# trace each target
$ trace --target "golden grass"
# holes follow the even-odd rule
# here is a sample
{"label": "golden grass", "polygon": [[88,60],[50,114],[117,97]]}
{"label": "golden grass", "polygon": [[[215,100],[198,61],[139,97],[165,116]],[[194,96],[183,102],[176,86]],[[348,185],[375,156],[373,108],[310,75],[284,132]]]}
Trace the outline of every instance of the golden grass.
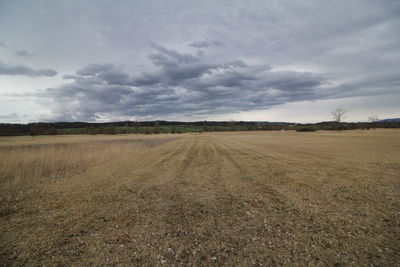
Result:
{"label": "golden grass", "polygon": [[51,177],[54,178],[62,178],[66,176],[70,176],[84,171],[91,167],[99,165],[109,161],[124,157],[141,151],[145,148],[153,147],[176,138],[170,135],[153,137],[143,136],[131,136],[127,135],[119,136],[76,136],[63,136],[47,137],[43,136],[35,137],[8,137],[0,139],[0,185],[3,189],[10,189],[15,188],[22,184],[26,185],[32,182],[38,182],[38,179]]}
{"label": "golden grass", "polygon": [[[400,130],[378,130],[373,131],[320,132],[310,133],[282,132],[247,132],[188,134],[177,140],[153,147],[119,153],[114,159],[102,160],[78,175],[32,179],[28,187],[21,183],[7,189],[2,188],[0,220],[0,262],[4,265],[64,265],[209,266],[395,266],[400,264]],[[14,145],[27,141],[19,139],[4,141]],[[114,151],[114,146],[119,147],[119,143],[110,143],[110,151]],[[44,144],[46,140],[34,141]],[[51,139],[49,143],[59,143]]]}

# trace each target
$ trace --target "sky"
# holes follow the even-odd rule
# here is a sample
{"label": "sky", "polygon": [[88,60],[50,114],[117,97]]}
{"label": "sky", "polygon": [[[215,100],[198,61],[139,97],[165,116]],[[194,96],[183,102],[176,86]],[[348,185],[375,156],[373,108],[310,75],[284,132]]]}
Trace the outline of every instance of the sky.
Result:
{"label": "sky", "polygon": [[380,119],[400,117],[400,0],[351,0],[344,1],[266,0],[254,1],[218,0],[191,1],[185,0],[136,1],[120,0],[73,0],[63,1],[41,0],[0,0],[0,122],[13,123],[64,121],[176,120],[184,121],[221,120],[312,122],[332,120],[331,111],[340,107],[347,111],[345,121],[367,121],[369,116],[377,115]]}

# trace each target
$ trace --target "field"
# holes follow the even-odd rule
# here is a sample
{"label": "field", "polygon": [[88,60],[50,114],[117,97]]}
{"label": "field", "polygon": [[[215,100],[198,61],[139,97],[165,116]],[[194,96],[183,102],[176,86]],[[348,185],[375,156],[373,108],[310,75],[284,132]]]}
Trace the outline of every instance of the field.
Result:
{"label": "field", "polygon": [[95,136],[9,137],[0,139],[0,259],[1,265],[113,265],[219,266],[324,265],[400,266],[400,130],[378,130],[373,131],[358,131],[297,133],[292,131],[266,132],[238,132],[186,134]]}

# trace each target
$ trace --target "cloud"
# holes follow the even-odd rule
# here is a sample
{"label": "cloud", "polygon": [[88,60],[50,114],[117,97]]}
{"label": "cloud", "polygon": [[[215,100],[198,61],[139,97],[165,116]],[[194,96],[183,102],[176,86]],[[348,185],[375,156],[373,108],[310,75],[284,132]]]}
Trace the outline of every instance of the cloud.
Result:
{"label": "cloud", "polygon": [[164,47],[157,45],[153,44],[152,47],[156,49],[159,53],[153,54],[152,54],[148,57],[153,61],[154,65],[159,66],[163,66],[171,64],[181,63],[182,64],[186,64],[195,62],[200,61],[198,57],[191,54],[181,54],[174,50],[168,49]]}
{"label": "cloud", "polygon": [[194,42],[189,44],[189,46],[196,48],[208,48],[211,44],[209,42],[205,41],[197,41],[199,42]]}
{"label": "cloud", "polygon": [[5,121],[14,121],[18,119],[19,117],[17,113],[11,113],[7,114],[0,114],[0,120]]}
{"label": "cloud", "polygon": [[[46,1],[38,6],[35,1],[28,0],[23,6],[13,1],[3,10],[10,15],[2,17],[2,28],[1,39],[7,41],[7,48],[2,49],[2,60],[6,62],[14,60],[16,47],[21,47],[41,55],[34,60],[41,66],[48,64],[56,69],[69,70],[63,87],[55,87],[60,82],[53,79],[46,81],[52,89],[41,91],[42,96],[54,102],[53,111],[61,118],[84,118],[138,116],[158,118],[164,115],[177,119],[182,113],[189,119],[195,118],[196,113],[211,119],[231,116],[222,112],[238,112],[254,108],[267,109],[279,104],[303,100],[316,100],[348,97],[373,96],[399,92],[398,73],[400,66],[399,54],[400,42],[399,27],[400,0],[375,1],[371,0],[355,0],[342,4],[336,1],[267,1],[258,0],[244,3],[240,1],[199,1],[195,2],[170,0],[167,5],[154,4],[151,0],[140,3],[131,0],[118,5],[109,0],[91,5],[92,0],[78,2],[73,5],[58,3],[54,5]],[[42,84],[23,79],[14,82],[4,76],[2,92],[14,93],[14,88],[25,87],[24,91],[34,92]],[[26,104],[21,98],[13,110],[23,110]],[[39,100],[37,110],[48,111],[51,105],[44,105]],[[371,108],[369,104],[364,105],[365,114]],[[375,106],[386,106],[383,100]],[[87,64],[101,61],[108,64]],[[60,21],[57,27],[51,21]],[[75,69],[70,70],[72,66],[82,66]],[[321,114],[320,119],[329,119]],[[47,16],[36,16],[44,12]]]}
{"label": "cloud", "polygon": [[150,117],[156,118],[176,114],[207,115],[245,111],[257,108],[267,108],[280,104],[302,100],[311,100],[323,97],[326,93],[322,86],[326,84],[325,78],[320,74],[308,72],[300,72],[292,70],[277,70],[268,65],[250,65],[240,60],[233,60],[225,62],[210,62],[201,57],[154,45],[155,53],[151,53],[148,57],[155,67],[153,71],[140,74],[130,74],[112,64],[90,64],[78,70],[75,75],[67,75],[63,77],[72,81],[60,87],[42,90],[36,93],[36,97],[52,99],[56,104],[53,112],[55,116],[50,120],[75,120],[94,121],[103,116],[118,117],[133,117],[137,118]]}
{"label": "cloud", "polygon": [[189,44],[190,47],[199,48],[209,48],[213,46],[218,47],[224,47],[224,45],[221,41],[215,40],[211,42],[205,41],[201,41],[193,42]]}
{"label": "cloud", "polygon": [[17,50],[15,53],[17,56],[26,58],[31,57],[34,55],[25,50]]}
{"label": "cloud", "polygon": [[16,64],[5,63],[1,61],[0,62],[0,75],[14,75],[12,76],[19,75],[33,77],[47,76],[49,77],[57,75],[57,71],[50,69],[38,69],[36,70],[24,65]]}
{"label": "cloud", "polygon": [[106,71],[114,68],[114,65],[110,64],[89,64],[89,65],[77,71],[78,76],[79,75],[86,76],[96,75],[98,73]]}

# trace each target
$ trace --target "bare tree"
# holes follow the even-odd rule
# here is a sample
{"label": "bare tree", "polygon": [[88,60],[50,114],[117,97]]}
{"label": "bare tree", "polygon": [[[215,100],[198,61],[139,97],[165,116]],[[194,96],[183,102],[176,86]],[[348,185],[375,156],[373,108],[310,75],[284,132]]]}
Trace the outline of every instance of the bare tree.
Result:
{"label": "bare tree", "polygon": [[340,108],[337,108],[331,112],[332,115],[337,125],[337,129],[340,129],[340,124],[343,120],[345,116],[344,116],[346,112],[344,109]]}
{"label": "bare tree", "polygon": [[375,131],[377,124],[377,123],[379,119],[380,118],[376,115],[372,115],[374,116],[370,116],[368,119],[371,125],[374,129]]}
{"label": "bare tree", "polygon": [[335,110],[331,112],[332,115],[335,121],[338,123],[342,122],[343,118],[344,120],[344,115],[346,112],[344,109],[340,108],[336,108]]}

